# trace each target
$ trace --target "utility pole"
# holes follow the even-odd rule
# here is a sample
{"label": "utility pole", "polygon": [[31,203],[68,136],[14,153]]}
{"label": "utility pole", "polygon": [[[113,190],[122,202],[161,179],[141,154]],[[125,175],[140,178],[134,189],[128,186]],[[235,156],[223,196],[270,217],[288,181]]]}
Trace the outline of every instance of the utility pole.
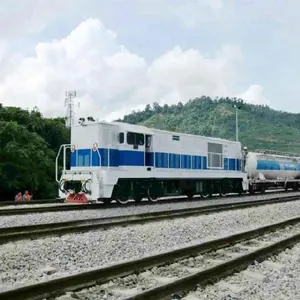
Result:
{"label": "utility pole", "polygon": [[76,92],[75,90],[73,91],[66,91],[65,106],[66,108],[67,106],[66,118],[67,116],[66,125],[68,127],[72,127],[70,126],[74,125],[74,114],[75,116],[74,109],[74,105],[73,98],[77,97],[76,96]]}
{"label": "utility pole", "polygon": [[236,140],[238,143],[239,139],[239,133],[238,118],[238,111],[241,107],[235,104],[234,106],[236,113]]}

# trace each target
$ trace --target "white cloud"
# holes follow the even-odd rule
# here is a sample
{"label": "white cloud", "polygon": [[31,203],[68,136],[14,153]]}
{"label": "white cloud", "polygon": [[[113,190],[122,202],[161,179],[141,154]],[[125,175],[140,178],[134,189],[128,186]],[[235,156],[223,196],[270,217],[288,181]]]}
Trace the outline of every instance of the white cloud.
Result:
{"label": "white cloud", "polygon": [[0,17],[0,39],[8,39],[21,37],[25,34],[31,34],[40,32],[44,30],[49,22],[59,16],[59,12],[63,11],[72,4],[71,0],[66,0],[62,1],[58,0],[14,0],[13,2],[10,0],[1,0]]}
{"label": "white cloud", "polygon": [[202,2],[207,6],[211,7],[213,9],[222,9],[224,5],[222,0],[198,0],[198,2]]}
{"label": "white cloud", "polygon": [[177,5],[171,2],[166,7],[166,11],[180,20],[184,26],[184,27],[188,28],[193,29],[202,23],[208,20],[208,15],[210,19],[212,13],[217,15],[222,10],[223,6],[223,0],[185,0],[185,1]]}
{"label": "white cloud", "polygon": [[[205,55],[194,49],[184,50],[177,46],[163,54],[152,62],[148,62],[142,57],[129,51],[122,45],[118,44],[116,33],[109,30],[97,19],[88,19],[82,23],[65,38],[47,43],[41,43],[35,46],[35,55],[31,57],[18,58],[19,64],[8,73],[0,75],[0,98],[4,105],[12,105],[32,108],[37,105],[41,112],[48,116],[64,115],[64,94],[67,89],[77,89],[77,99],[82,103],[77,115],[92,115],[96,117],[107,119],[119,117],[133,109],[142,108],[147,104],[155,102],[170,103],[184,102],[191,98],[204,95],[215,96],[224,96],[233,94],[229,87],[234,85],[243,58],[239,46],[225,45],[213,55]],[[244,95],[250,99],[260,96],[257,86],[252,86]]]}
{"label": "white cloud", "polygon": [[247,91],[237,97],[240,98],[246,101],[247,102],[254,104],[265,105],[269,105],[270,103],[270,102],[263,94],[263,87],[257,84],[254,84],[250,86]]}
{"label": "white cloud", "polygon": [[[219,15],[222,11],[224,7],[223,0],[156,0],[132,0],[131,3],[134,4],[135,9],[139,14],[147,16],[161,16],[165,20],[170,18],[181,24],[185,28],[193,29],[207,21],[211,21],[211,17]],[[119,2],[123,2],[126,0],[114,0]]]}

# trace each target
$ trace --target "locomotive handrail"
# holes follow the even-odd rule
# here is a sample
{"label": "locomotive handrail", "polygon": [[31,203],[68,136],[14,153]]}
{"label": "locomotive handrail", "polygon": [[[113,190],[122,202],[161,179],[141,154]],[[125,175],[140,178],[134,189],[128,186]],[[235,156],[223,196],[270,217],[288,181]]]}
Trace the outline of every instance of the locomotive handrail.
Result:
{"label": "locomotive handrail", "polygon": [[60,181],[58,179],[58,160],[62,149],[64,148],[63,163],[63,171],[67,170],[66,169],[66,148],[71,146],[71,144],[62,144],[59,149],[58,153],[56,157],[55,172],[55,176],[56,182],[60,183]]}
{"label": "locomotive handrail", "polygon": [[60,183],[60,181],[58,179],[58,159],[63,146],[62,144],[59,149],[58,153],[56,157],[55,172],[55,176],[56,182]]}
{"label": "locomotive handrail", "polygon": [[103,166],[102,165],[102,160],[101,155],[98,148],[96,150],[98,154],[99,160],[99,167]]}
{"label": "locomotive handrail", "polygon": [[[98,153],[99,161],[99,165],[101,168],[102,164],[101,159],[101,155],[99,151],[98,144],[96,143],[94,143],[92,149],[90,149]],[[91,158],[92,160],[92,157]]]}
{"label": "locomotive handrail", "polygon": [[110,144],[108,144],[108,169],[110,169],[110,149],[112,145]]}

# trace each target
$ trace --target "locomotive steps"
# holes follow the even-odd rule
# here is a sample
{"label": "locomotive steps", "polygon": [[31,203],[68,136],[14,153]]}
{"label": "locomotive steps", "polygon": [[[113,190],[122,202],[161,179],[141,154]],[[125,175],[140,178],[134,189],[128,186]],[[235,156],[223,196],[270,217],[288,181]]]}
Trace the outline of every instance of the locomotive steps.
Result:
{"label": "locomotive steps", "polygon": [[299,200],[299,196],[291,196],[287,197],[279,197],[262,200],[230,203],[191,208],[186,208],[174,210],[169,210],[119,216],[82,220],[63,222],[11,227],[9,227],[0,229],[0,244],[7,243],[16,240],[20,240],[44,237],[49,236],[57,236],[69,233],[78,233],[98,229],[105,229],[120,226],[125,226],[144,223],[194,216],[197,216],[203,214],[209,214],[233,210],[272,204],[294,201]]}
{"label": "locomotive steps", "polygon": [[[182,295],[195,288],[197,284],[203,285],[242,269],[256,261],[262,260],[269,256],[295,244],[300,241],[300,217],[289,220],[215,240],[135,260],[127,261],[122,263],[48,281],[26,286],[0,293],[0,299],[31,300],[59,297],[69,291],[68,299],[77,299],[80,294],[84,295],[89,299],[91,294],[102,296],[104,292],[107,300],[123,295],[122,299],[167,299],[174,293]],[[74,298],[71,292],[75,293]]]}

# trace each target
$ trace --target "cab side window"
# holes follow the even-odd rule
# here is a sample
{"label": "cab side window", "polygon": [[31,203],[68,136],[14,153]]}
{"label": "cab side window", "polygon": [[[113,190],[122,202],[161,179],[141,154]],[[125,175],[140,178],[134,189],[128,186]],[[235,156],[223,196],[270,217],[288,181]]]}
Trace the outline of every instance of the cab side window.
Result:
{"label": "cab side window", "polygon": [[120,133],[119,134],[118,139],[120,144],[123,144],[124,142],[124,133],[122,132]]}
{"label": "cab side window", "polygon": [[134,145],[143,146],[145,141],[144,140],[144,135],[139,133],[129,132],[127,134],[127,143],[130,145]]}
{"label": "cab side window", "polygon": [[151,145],[151,136],[146,136],[146,146],[148,149]]}

